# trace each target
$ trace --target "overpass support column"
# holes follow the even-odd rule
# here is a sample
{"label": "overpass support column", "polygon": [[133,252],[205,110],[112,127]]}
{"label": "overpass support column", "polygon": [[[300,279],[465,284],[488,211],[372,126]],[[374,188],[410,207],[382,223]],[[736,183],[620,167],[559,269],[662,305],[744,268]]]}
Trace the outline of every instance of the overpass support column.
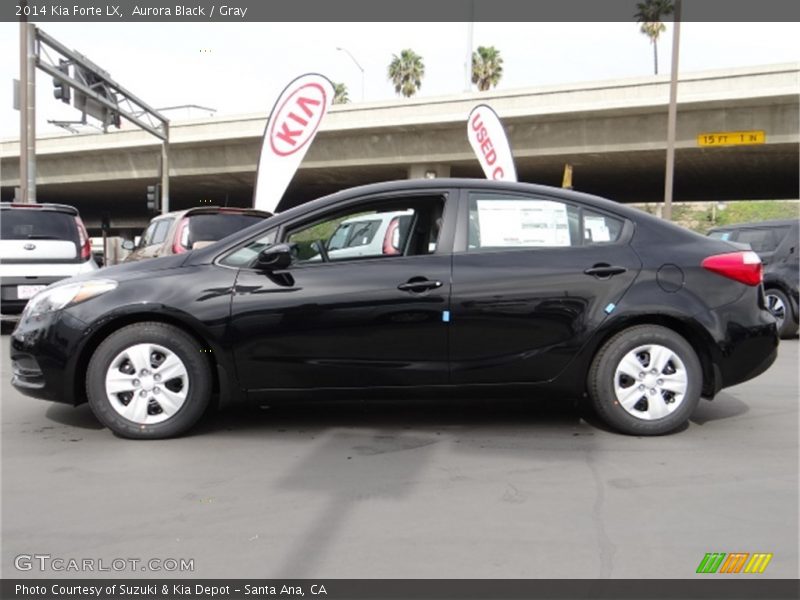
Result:
{"label": "overpass support column", "polygon": [[443,178],[450,177],[451,170],[450,165],[442,164],[413,164],[409,166],[408,173],[408,178],[411,179],[436,178]]}

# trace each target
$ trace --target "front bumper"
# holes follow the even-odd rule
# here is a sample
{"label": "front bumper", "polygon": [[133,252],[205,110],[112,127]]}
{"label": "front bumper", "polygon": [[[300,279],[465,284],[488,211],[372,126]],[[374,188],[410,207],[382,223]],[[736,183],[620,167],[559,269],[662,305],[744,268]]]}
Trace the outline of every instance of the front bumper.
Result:
{"label": "front bumper", "polygon": [[32,397],[51,401],[76,405],[85,401],[83,394],[77,394],[75,388],[78,356],[86,325],[66,311],[57,311],[35,320],[27,319],[20,322],[10,337],[10,356],[13,374],[11,383],[20,393]]}

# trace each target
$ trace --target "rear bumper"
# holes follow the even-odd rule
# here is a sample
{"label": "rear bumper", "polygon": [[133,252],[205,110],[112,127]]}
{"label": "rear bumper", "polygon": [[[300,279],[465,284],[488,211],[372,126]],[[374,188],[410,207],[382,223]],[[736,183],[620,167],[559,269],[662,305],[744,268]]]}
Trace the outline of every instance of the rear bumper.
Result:
{"label": "rear bumper", "polygon": [[768,369],[776,359],[779,345],[779,336],[775,319],[764,306],[762,290],[753,287],[735,302],[694,316],[715,338],[710,350],[714,373],[713,392],[753,379]]}

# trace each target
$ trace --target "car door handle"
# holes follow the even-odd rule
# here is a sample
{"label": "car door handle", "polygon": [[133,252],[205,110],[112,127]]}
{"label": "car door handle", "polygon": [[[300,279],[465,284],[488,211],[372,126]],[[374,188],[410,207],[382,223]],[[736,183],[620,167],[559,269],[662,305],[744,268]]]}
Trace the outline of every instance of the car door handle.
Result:
{"label": "car door handle", "polygon": [[609,264],[597,264],[592,267],[584,270],[585,274],[594,276],[598,278],[608,278],[614,275],[625,273],[627,270],[625,267],[608,265]]}
{"label": "car door handle", "polygon": [[397,288],[402,291],[406,291],[415,293],[419,293],[441,287],[442,281],[413,278],[407,282],[398,285]]}

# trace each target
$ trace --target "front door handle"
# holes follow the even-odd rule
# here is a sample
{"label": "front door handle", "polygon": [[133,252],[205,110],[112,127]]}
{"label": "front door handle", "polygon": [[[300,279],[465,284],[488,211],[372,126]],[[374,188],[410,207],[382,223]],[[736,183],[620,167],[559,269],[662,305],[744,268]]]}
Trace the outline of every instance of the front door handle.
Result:
{"label": "front door handle", "polygon": [[584,273],[599,278],[608,278],[614,275],[625,273],[627,269],[621,266],[614,266],[606,264],[597,264],[592,267],[584,270]]}
{"label": "front door handle", "polygon": [[404,291],[415,293],[421,293],[429,290],[436,289],[442,286],[442,281],[430,280],[423,278],[413,278],[408,281],[397,286],[397,289]]}

